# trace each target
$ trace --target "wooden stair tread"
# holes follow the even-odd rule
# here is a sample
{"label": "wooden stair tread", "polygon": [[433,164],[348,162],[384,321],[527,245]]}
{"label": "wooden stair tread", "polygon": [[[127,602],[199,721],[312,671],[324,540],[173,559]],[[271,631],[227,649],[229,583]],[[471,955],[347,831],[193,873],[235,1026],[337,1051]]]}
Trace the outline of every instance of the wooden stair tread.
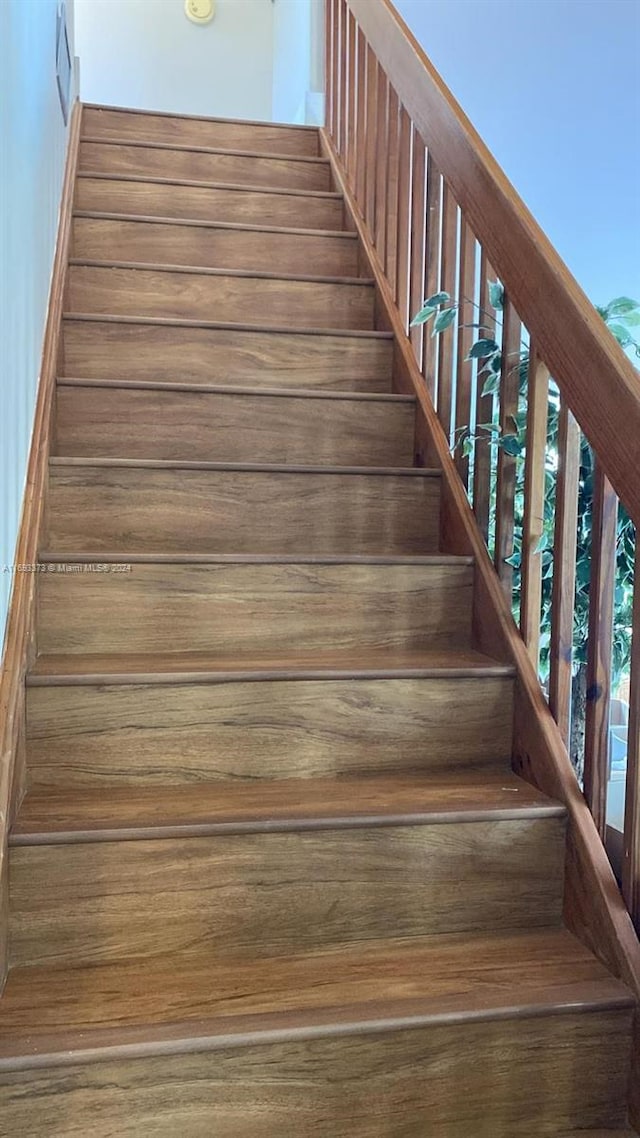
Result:
{"label": "wooden stair tread", "polygon": [[[100,552],[99,564],[117,563],[186,564],[256,565],[265,564],[282,565],[289,564],[312,565],[379,565],[470,566],[475,562],[472,556],[439,553],[420,555],[411,554],[405,555],[284,554],[186,553],[140,553],[128,554]],[[96,564],[96,553],[77,551],[60,554],[50,550],[40,552],[39,563],[82,564]]]}
{"label": "wooden stair tread", "polygon": [[144,468],[166,470],[197,470],[280,473],[298,474],[396,476],[426,479],[440,477],[440,470],[428,468],[396,467],[328,466],[289,464],[238,462],[226,463],[204,461],[113,458],[51,456],[50,466],[87,467],[107,467]]}
{"label": "wooden stair tread", "polygon": [[[110,136],[104,137],[83,134],[80,138],[80,143],[99,144],[112,147],[116,146],[157,150],[240,157],[254,159],[280,160],[289,163],[313,164],[324,169],[330,169],[330,161],[326,157],[283,152],[233,148],[219,146],[211,147],[199,145],[193,143],[183,144],[174,141],[164,142],[158,140]],[[82,173],[88,173],[85,168]]]}
{"label": "wooden stair tread", "polygon": [[323,238],[334,238],[351,242],[357,241],[357,234],[349,230],[333,230],[308,228],[297,226],[283,226],[199,219],[168,217],[133,213],[80,209],[74,209],[73,218],[133,222],[144,224],[190,227],[209,229],[219,229],[232,232],[271,233],[278,235],[296,235]]}
{"label": "wooden stair tread", "polygon": [[100,313],[72,311],[64,311],[62,320],[79,322],[136,325],[148,325],[160,327],[178,327],[188,329],[204,328],[215,330],[228,330],[232,332],[256,332],[262,335],[290,334],[294,336],[336,336],[350,338],[393,341],[393,333],[374,329],[335,328],[329,327],[306,327],[294,325],[266,325],[258,323],[241,323],[233,321],[213,321],[198,319],[188,319],[181,317],[164,317],[140,315],[126,315],[114,313]]}
{"label": "wooden stair tread", "polygon": [[236,680],[340,678],[427,677],[459,678],[513,675],[513,668],[471,650],[451,649],[436,651],[423,650],[377,649],[344,652],[315,650],[308,653],[301,647],[289,656],[253,653],[249,656],[196,653],[136,654],[51,654],[38,657],[27,679],[27,684],[96,683],[222,682]]}
{"label": "wooden stair tread", "polygon": [[100,171],[95,172],[79,170],[77,175],[78,179],[159,184],[160,185],[174,185],[207,189],[267,194],[297,196],[338,200],[342,200],[343,196],[340,192],[329,190],[313,190],[295,187],[290,188],[269,186],[251,183],[230,183],[196,179],[186,179],[175,177],[163,177],[151,174],[111,173]]}
{"label": "wooden stair tread", "polygon": [[11,970],[0,1010],[0,1069],[73,1063],[105,1053],[129,1055],[199,1051],[226,1045],[343,1034],[363,1030],[392,1030],[398,1027],[535,1016],[554,1013],[627,1008],[634,1004],[631,993],[564,929],[546,930],[496,936],[457,934],[363,942],[291,955],[230,961],[194,954],[149,958],[81,968],[34,966]]}
{"label": "wooden stair tread", "polygon": [[135,261],[102,260],[81,258],[69,258],[70,266],[105,269],[120,269],[199,276],[218,277],[225,277],[237,279],[251,279],[300,283],[347,285],[355,287],[362,286],[372,290],[374,286],[373,278],[358,277],[304,274],[243,269],[217,268],[189,265]]}
{"label": "wooden stair tread", "polygon": [[343,392],[331,390],[296,388],[241,386],[202,383],[198,384],[121,378],[115,379],[98,379],[61,376],[56,381],[58,386],[104,388],[113,389],[185,392],[201,394],[228,394],[240,397],[260,396],[277,398],[322,399],[337,400],[341,402],[383,402],[391,405],[400,404],[415,404],[415,396],[386,392]]}
{"label": "wooden stair tread", "polygon": [[377,776],[307,779],[229,781],[182,786],[110,788],[106,796],[103,790],[61,787],[31,790],[25,799],[11,833],[11,845],[73,841],[108,840],[125,837],[146,838],[254,831],[263,832],[290,829],[325,829],[354,826],[424,824],[562,816],[565,809],[507,770],[437,774],[422,772]]}

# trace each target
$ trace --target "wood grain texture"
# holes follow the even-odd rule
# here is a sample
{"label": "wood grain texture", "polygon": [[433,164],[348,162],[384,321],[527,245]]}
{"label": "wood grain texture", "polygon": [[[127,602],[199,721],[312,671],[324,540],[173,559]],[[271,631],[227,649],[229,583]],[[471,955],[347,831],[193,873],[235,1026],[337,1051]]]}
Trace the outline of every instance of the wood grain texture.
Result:
{"label": "wood grain texture", "polygon": [[238,186],[192,181],[173,181],[159,177],[146,180],[138,176],[90,175],[78,175],[76,183],[75,209],[226,223],[264,224],[279,226],[303,226],[307,228],[335,230],[343,229],[344,211],[341,196],[332,192],[274,190],[266,187]]}
{"label": "wood grain texture", "polygon": [[3,1115],[12,1132],[59,1138],[86,1138],[87,1102],[91,1102],[92,1138],[139,1138],[143,1126],[157,1138],[173,1138],[177,1130],[187,1138],[204,1138],[212,1116],[216,1118],[216,1138],[264,1138],[266,1121],[284,1138],[386,1138],[395,1132],[405,1138],[423,1138],[425,1117],[429,1118],[429,1138],[466,1138],[471,1131],[480,1138],[557,1138],[558,1126],[587,1128],[625,1123],[620,1107],[628,1064],[625,1042],[629,1011],[605,1008],[588,1015],[573,1013],[499,1023],[489,1021],[349,1035],[341,1039],[294,1039],[247,1048],[230,1046],[183,1055],[158,1056],[134,1061],[126,1058],[3,1074],[1,1088]]}
{"label": "wood grain texture", "polygon": [[274,679],[256,683],[247,679],[223,683],[154,683],[116,685],[108,674],[97,678],[93,685],[28,687],[27,692],[27,745],[31,785],[64,787],[183,785],[242,778],[263,779],[343,775],[347,773],[461,770],[469,766],[483,769],[501,763],[508,767],[512,746],[513,680],[504,676],[457,678],[370,678],[365,675],[355,679]]}
{"label": "wood grain texture", "polygon": [[414,404],[381,400],[309,398],[301,392],[289,395],[239,391],[155,390],[117,387],[71,386],[58,384],[55,453],[64,456],[115,457],[202,460],[326,464],[410,466],[413,454]]}
{"label": "wood grain texture", "polygon": [[61,654],[51,653],[37,657],[27,678],[27,686],[92,685],[96,683],[129,684],[223,683],[245,681],[253,683],[288,680],[367,679],[427,678],[452,680],[512,676],[512,669],[474,651],[461,648],[420,649],[367,647],[342,651],[296,648],[288,652],[252,651],[250,655],[236,652],[186,652]]}
{"label": "wood grain texture", "polygon": [[[630,998],[621,985],[610,980],[601,964],[563,930],[551,928],[523,932],[505,931],[492,936],[473,934],[384,939],[233,962],[219,959],[214,969],[207,950],[176,957],[177,969],[162,953],[151,960],[115,962],[92,970],[40,967],[14,969],[0,1026],[0,1068],[4,1071],[33,1062],[64,1066],[62,1046],[70,1048],[67,1064],[97,1045],[104,1058],[120,1056],[123,1046],[149,1056],[161,1046],[165,1053],[186,1049],[189,1026],[197,1030],[191,1050],[215,1050],[225,1045],[262,1042],[267,1037],[313,1037],[329,1030],[335,1042],[377,1016],[379,1030],[388,1031],[404,1017],[434,1027],[445,1018],[465,1030],[476,1019],[496,1020],[508,1009],[524,1024],[528,1015],[539,1014],[546,998],[549,1011],[566,1011],[568,1002],[583,1012],[628,1005]],[[151,1002],[147,985],[150,978],[162,998]],[[81,1039],[73,1037],[73,1028],[83,1028]],[[201,985],[204,990],[200,1006],[196,994]],[[27,1031],[30,1054],[24,1054]]]}
{"label": "wood grain texture", "polygon": [[424,553],[438,550],[438,477],[410,477],[399,474],[343,474],[309,472],[194,469],[90,464],[53,466],[51,470],[47,547],[62,552],[83,548],[89,551],[153,552],[151,551],[314,553]]}
{"label": "wood grain texture", "polygon": [[357,242],[352,235],[335,233],[323,234],[304,229],[248,228],[217,225],[85,216],[75,215],[73,226],[72,257],[92,261],[158,263],[221,269],[250,270],[289,274],[309,274],[320,276],[355,277],[358,272]]}
{"label": "wood grain texture", "polygon": [[640,402],[637,375],[629,359],[603,326],[601,319],[487,149],[390,0],[349,0],[349,7],[439,167],[541,354],[599,457],[605,461],[608,476],[636,522],[640,524],[640,482],[636,477],[640,431]]}
{"label": "wood grain texture", "polygon": [[499,821],[261,833],[12,847],[9,860],[11,905],[10,960],[13,966],[44,964],[74,965],[205,952],[213,959],[241,960],[384,937],[434,935],[458,931],[530,928],[559,925],[562,910],[563,818],[536,818]]}
{"label": "wood grain texture", "polygon": [[450,772],[420,772],[335,778],[268,780],[231,780],[180,786],[111,787],[107,796],[98,788],[42,787],[28,792],[12,828],[10,840],[13,845],[25,845],[149,838],[200,836],[218,833],[267,832],[310,829],[317,830],[374,825],[442,824],[477,821],[500,821],[540,817],[563,817],[565,810],[506,769],[471,770]]}
{"label": "wood grain texture", "polygon": [[[7,962],[6,952],[8,913],[6,845],[8,829],[17,810],[26,785],[25,742],[25,676],[35,654],[35,574],[17,571],[13,578],[5,631],[0,674],[0,993],[4,984]],[[16,565],[31,565],[36,559],[42,535],[46,506],[47,464],[51,441],[58,345],[72,213],[73,188],[78,152],[80,114],[77,102],[73,107],[61,197],[60,214],[52,270],[31,442],[27,464],[25,488],[14,559]]]}
{"label": "wood grain texture", "polygon": [[210,383],[220,382],[251,386],[314,388],[343,391],[390,391],[392,345],[389,338],[376,333],[367,335],[274,331],[257,326],[253,328],[198,327],[188,323],[163,324],[159,322],[67,318],[63,326],[63,374],[77,377],[145,379]]}
{"label": "wood grain texture", "polygon": [[128,315],[241,322],[244,318],[257,319],[264,325],[316,328],[373,329],[373,288],[365,282],[314,281],[306,279],[233,274],[229,271],[167,271],[150,268],[73,264],[69,266],[67,304],[72,311],[99,314]]}
{"label": "wood grain texture", "polygon": [[159,176],[173,179],[249,185],[293,190],[300,189],[325,191],[331,189],[328,164],[323,159],[303,159],[280,157],[267,157],[249,153],[170,148],[160,145],[151,146],[83,141],[80,146],[80,171],[87,173],[133,174],[140,176]]}
{"label": "wood grain texture", "polygon": [[253,564],[204,565],[134,564],[128,572],[68,573],[66,563],[49,563],[49,572],[38,576],[38,644],[40,653],[211,652],[228,651],[231,645],[239,653],[291,651],[292,647],[341,651],[356,648],[435,648],[439,646],[466,646],[470,643],[473,569],[467,566],[353,565]]}
{"label": "wood grain texture", "polygon": [[157,142],[172,144],[251,150],[257,153],[289,153],[294,156],[317,156],[319,144],[317,128],[302,126],[290,126],[195,116],[145,112],[107,107],[84,105],[82,117],[82,129],[85,136],[106,139],[121,138],[141,142]]}

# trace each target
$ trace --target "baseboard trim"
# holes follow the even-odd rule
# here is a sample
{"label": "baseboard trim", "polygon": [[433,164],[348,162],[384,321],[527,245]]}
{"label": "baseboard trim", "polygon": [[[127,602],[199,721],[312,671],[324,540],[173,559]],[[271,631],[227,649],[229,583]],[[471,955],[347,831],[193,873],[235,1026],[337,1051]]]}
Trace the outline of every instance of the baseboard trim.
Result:
{"label": "baseboard trim", "polygon": [[8,833],[26,788],[25,733],[25,674],[35,655],[35,595],[36,573],[27,569],[36,563],[42,522],[46,506],[45,497],[61,328],[64,290],[71,232],[73,199],[80,135],[81,105],[76,101],[72,111],[52,273],[44,332],[40,372],[22,508],[14,564],[25,568],[13,576],[0,674],[0,992],[5,983],[7,967],[8,897]]}

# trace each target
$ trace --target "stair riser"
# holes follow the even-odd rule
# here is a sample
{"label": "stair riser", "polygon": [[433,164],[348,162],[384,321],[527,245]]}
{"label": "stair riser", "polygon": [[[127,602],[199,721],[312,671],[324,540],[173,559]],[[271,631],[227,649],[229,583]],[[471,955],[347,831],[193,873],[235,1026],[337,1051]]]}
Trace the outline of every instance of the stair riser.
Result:
{"label": "stair riser", "polygon": [[80,144],[79,172],[119,174],[171,178],[182,180],[246,185],[294,190],[328,191],[332,189],[329,163],[226,153],[208,153],[195,150],[174,150],[165,148],[84,142]]}
{"label": "stair riser", "polygon": [[57,1138],[87,1138],[87,1103],[91,1104],[91,1138],[140,1138],[144,1132],[156,1138],[200,1138],[209,1133],[203,1120],[215,1118],[215,1138],[417,1138],[541,1138],[553,1138],[564,1128],[622,1124],[628,1065],[629,1012],[615,1011],[501,1021],[468,1022],[395,1032],[231,1048],[189,1055],[120,1060],[1,1076],[0,1099],[9,1134],[55,1134]]}
{"label": "stair riser", "polygon": [[97,843],[14,847],[9,861],[12,908],[11,958],[14,965],[92,963],[194,950],[212,952],[212,959],[264,956],[391,936],[419,936],[466,930],[520,929],[560,924],[564,851],[564,819],[537,818],[512,821],[464,822],[425,826],[404,826]]}
{"label": "stair riser", "polygon": [[357,277],[359,271],[357,242],[348,236],[342,237],[245,230],[233,230],[77,217],[74,222],[72,256],[86,260],[136,262],[151,264],[165,264],[303,275]]}
{"label": "stair riser", "polygon": [[148,786],[243,778],[268,779],[411,770],[436,771],[508,764],[511,755],[513,682],[509,677],[486,677],[470,679],[407,679],[237,682],[225,683],[34,687],[27,688],[28,767],[33,786]]}
{"label": "stair riser", "polygon": [[175,460],[327,465],[384,466],[412,466],[415,408],[411,403],[372,402],[225,393],[209,393],[69,386],[61,385],[57,390],[55,454],[67,457],[145,458]]}
{"label": "stair riser", "polygon": [[162,381],[326,390],[387,393],[391,391],[392,344],[384,338],[300,334],[286,332],[242,330],[115,323],[97,320],[66,320],[63,329],[63,375],[81,378],[118,378]]}
{"label": "stair riser", "polygon": [[319,139],[317,130],[298,129],[266,124],[202,119],[167,115],[141,114],[112,109],[84,107],[81,127],[85,136],[106,139],[130,139],[136,141],[249,150],[259,153],[275,153],[302,156],[317,156],[319,152]]}
{"label": "stair riser", "polygon": [[356,566],[258,565],[199,566],[132,564],[130,572],[83,573],[49,572],[39,576],[38,645],[40,653],[159,652],[291,652],[292,645],[304,645],[305,651],[376,647],[403,648],[467,647],[470,639],[473,568],[465,566]]}
{"label": "stair riser", "polygon": [[427,553],[437,551],[439,538],[439,479],[431,476],[307,474],[117,467],[52,467],[50,476],[47,548],[60,553],[82,549],[88,553],[113,552],[275,553],[372,554]]}
{"label": "stair riser", "polygon": [[310,229],[340,230],[344,228],[344,208],[342,200],[335,198],[310,197],[294,193],[274,193],[210,187],[98,178],[84,176],[77,179],[75,204],[77,209],[136,214],[147,216],[290,227],[298,226]]}
{"label": "stair riser", "polygon": [[374,327],[374,288],[367,284],[318,283],[305,281],[147,270],[71,265],[68,274],[67,306],[71,311],[92,314],[134,315],[179,319],[229,321],[256,321],[267,326],[369,330]]}

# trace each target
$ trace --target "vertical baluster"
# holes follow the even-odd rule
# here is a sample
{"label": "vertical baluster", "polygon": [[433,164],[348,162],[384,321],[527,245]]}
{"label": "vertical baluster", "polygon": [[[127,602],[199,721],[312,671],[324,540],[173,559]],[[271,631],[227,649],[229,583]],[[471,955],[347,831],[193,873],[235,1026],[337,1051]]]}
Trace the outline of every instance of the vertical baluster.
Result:
{"label": "vertical baluster", "polygon": [[388,157],[388,107],[389,85],[386,74],[379,67],[378,76],[377,102],[376,157],[376,190],[375,213],[375,243],[381,263],[384,267],[386,256],[387,181]]}
{"label": "vertical baluster", "polygon": [[[479,424],[492,422],[494,413],[494,393],[482,394],[488,373],[481,374],[483,363],[481,359],[478,363],[478,386],[476,404],[476,432],[480,436],[476,439],[474,456],[473,506],[476,519],[484,540],[488,545],[491,487],[492,444],[489,436],[478,430]],[[483,249],[481,249],[480,261],[479,300],[479,309],[478,322],[482,324],[481,335],[487,338],[495,338],[495,320],[489,311],[489,282],[494,279],[494,274]]]}
{"label": "vertical baluster", "polygon": [[617,520],[618,507],[617,498],[598,459],[594,458],[594,485],[591,548],[591,562],[587,659],[587,701],[585,731],[584,777],[584,792],[600,835],[604,839],[606,823],[606,801],[609,759],[609,731],[611,684],[611,658],[613,642],[613,614],[615,587]]}
{"label": "vertical baluster", "polygon": [[531,344],[529,354],[525,470],[524,511],[522,542],[520,629],[537,673],[539,668],[541,607],[542,593],[542,552],[538,549],[544,530],[545,472],[549,389],[549,372],[537,353],[535,346]]}
{"label": "vertical baluster", "polygon": [[[513,598],[513,568],[507,561],[514,553],[514,512],[516,477],[516,458],[499,446],[497,471],[495,565],[510,606]],[[503,326],[502,363],[500,389],[500,419],[501,435],[512,434],[516,431],[514,418],[518,410],[519,388],[519,372],[521,337],[521,325],[519,317],[509,299],[505,298]]]}
{"label": "vertical baluster", "polygon": [[347,21],[348,11],[346,0],[339,0],[340,6],[340,16],[339,39],[340,50],[339,59],[339,82],[338,105],[338,151],[341,157],[345,160],[347,140],[346,136],[347,118],[347,91],[346,87],[347,75]]}
{"label": "vertical baluster", "polygon": [[357,133],[356,138],[355,189],[356,199],[362,213],[364,213],[365,203],[366,151],[367,128],[366,123],[366,41],[361,30],[357,27],[356,50],[356,66],[357,84],[356,105]]}
{"label": "vertical baluster", "polygon": [[411,216],[411,121],[405,108],[401,106],[399,118],[398,189],[398,212],[396,258],[396,289],[397,305],[406,331],[408,327],[409,313],[410,220]]}
{"label": "vertical baluster", "polygon": [[[411,319],[420,310],[424,298],[425,278],[426,188],[426,152],[424,143],[414,125],[412,132],[412,157],[411,192],[412,198],[410,264],[410,311]],[[424,330],[421,325],[411,329],[410,337],[418,366],[422,368],[422,360],[424,336]]]}
{"label": "vertical baluster", "polygon": [[[477,323],[474,303],[475,291],[476,256],[476,239],[466,220],[462,216],[460,239],[459,294],[459,315],[460,325],[457,346],[456,376],[455,429],[471,426],[473,367],[473,361],[467,358],[474,340],[474,330],[470,325]],[[468,484],[469,474],[469,459],[462,451],[462,447],[456,447],[455,460],[458,472],[466,488]]]}
{"label": "vertical baluster", "polygon": [[356,23],[353,15],[349,9],[347,15],[346,39],[347,53],[347,97],[346,101],[347,125],[346,168],[351,186],[353,186],[355,177],[356,145],[356,138],[357,130],[362,128],[356,121]]}
{"label": "vertical baluster", "polygon": [[622,872],[622,887],[623,895],[637,932],[640,934],[640,541],[636,530],[636,538],[633,605],[629,724],[628,730],[626,787]]}
{"label": "vertical baluster", "polygon": [[571,712],[573,630],[575,594],[578,500],[581,437],[578,424],[563,399],[560,405],[558,432],[558,465],[556,487],[554,543],[553,553],[554,565],[552,592],[549,693],[549,705],[565,744],[569,749]]}
{"label": "vertical baluster", "polygon": [[[447,292],[452,299],[455,295],[458,221],[458,208],[454,196],[443,178],[442,195],[442,232],[440,289]],[[438,351],[437,374],[438,378],[437,401],[438,415],[448,440],[451,440],[451,424],[453,389],[454,337],[452,328],[438,336]]]}
{"label": "vertical baluster", "polygon": [[399,106],[398,97],[393,87],[389,86],[388,106],[387,191],[385,272],[395,300],[396,296],[396,275],[398,215],[398,182],[399,172],[398,168],[399,150]]}
{"label": "vertical baluster", "polygon": [[366,177],[365,200],[365,218],[372,240],[374,239],[375,227],[376,178],[376,154],[378,97],[377,93],[378,81],[378,64],[371,47],[367,44],[367,124],[366,147]]}
{"label": "vertical baluster", "polygon": [[[442,179],[430,153],[427,162],[427,232],[425,262],[425,299],[439,291],[440,283],[441,216],[442,200]],[[426,326],[424,340],[422,373],[428,390],[435,404],[436,400],[438,346],[437,339],[432,336],[432,327]]]}

